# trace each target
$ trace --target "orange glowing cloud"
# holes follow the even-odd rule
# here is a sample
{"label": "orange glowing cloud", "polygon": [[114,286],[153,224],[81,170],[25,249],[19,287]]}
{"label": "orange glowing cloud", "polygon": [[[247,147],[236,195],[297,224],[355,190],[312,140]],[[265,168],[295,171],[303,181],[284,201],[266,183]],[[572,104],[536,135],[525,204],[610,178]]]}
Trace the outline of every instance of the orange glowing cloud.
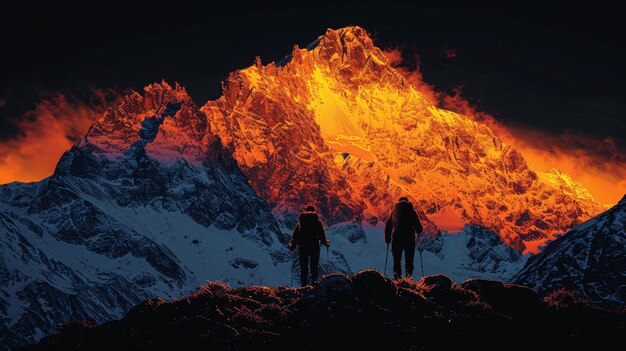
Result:
{"label": "orange glowing cloud", "polygon": [[440,95],[435,91],[434,87],[424,82],[420,68],[419,59],[415,56],[416,62],[413,67],[407,67],[404,63],[403,52],[397,48],[388,48],[383,51],[389,62],[389,64],[405,77],[410,84],[418,91],[424,95],[432,104],[437,104]]}
{"label": "orange glowing cloud", "polygon": [[479,110],[467,100],[461,96],[461,89],[457,87],[452,95],[439,94],[439,107],[462,114],[477,122],[487,125],[499,138],[508,144],[515,145],[516,138],[511,134],[510,129],[491,115]]}
{"label": "orange glowing cloud", "polygon": [[14,123],[20,131],[16,136],[0,142],[0,184],[16,181],[26,182],[37,181],[49,176],[53,173],[55,167],[62,154],[66,151],[87,132],[89,126],[117,99],[116,94],[93,89],[90,103],[69,96],[57,93],[39,102],[33,110],[26,113],[23,118]]}
{"label": "orange glowing cloud", "polygon": [[529,165],[537,171],[555,168],[565,171],[574,179],[586,187],[598,202],[610,205],[617,203],[626,193],[626,154],[616,146],[615,141],[609,138],[601,139],[567,133],[554,135],[539,131],[529,130],[522,128],[514,127],[510,129],[516,140],[512,144],[524,155]]}

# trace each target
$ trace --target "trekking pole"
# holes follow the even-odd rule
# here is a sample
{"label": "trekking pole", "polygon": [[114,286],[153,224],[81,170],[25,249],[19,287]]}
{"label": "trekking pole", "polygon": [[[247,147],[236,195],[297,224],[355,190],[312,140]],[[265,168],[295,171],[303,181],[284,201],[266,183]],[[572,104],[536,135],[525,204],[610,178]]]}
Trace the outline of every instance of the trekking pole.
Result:
{"label": "trekking pole", "polygon": [[327,268],[329,271],[330,267],[329,254],[329,248],[330,247],[326,246],[327,258]]}
{"label": "trekking pole", "polygon": [[420,262],[421,265],[422,277],[424,277],[423,257],[422,254],[423,249],[421,239],[420,237],[419,244]]}
{"label": "trekking pole", "polygon": [[294,252],[293,250],[289,250],[291,251],[291,262],[290,279],[290,287],[293,287],[293,278],[294,256]]}
{"label": "trekking pole", "polygon": [[387,243],[387,247],[386,254],[384,270],[384,275],[386,278],[386,273],[388,257],[389,249],[389,243]]}
{"label": "trekking pole", "polygon": [[[321,258],[321,247],[319,252],[318,250],[317,262],[318,268],[318,278],[316,279],[322,280],[319,277],[320,274],[323,273],[322,271],[320,268],[322,265],[320,264]],[[310,259],[312,260],[312,256]],[[323,274],[322,275],[323,278]],[[312,275],[312,272],[311,273]]]}

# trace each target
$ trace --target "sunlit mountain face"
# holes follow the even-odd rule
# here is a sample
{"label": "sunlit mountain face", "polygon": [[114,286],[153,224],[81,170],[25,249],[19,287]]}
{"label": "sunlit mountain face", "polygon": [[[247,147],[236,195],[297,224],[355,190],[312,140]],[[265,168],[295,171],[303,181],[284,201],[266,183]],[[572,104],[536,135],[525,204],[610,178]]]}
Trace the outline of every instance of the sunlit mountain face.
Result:
{"label": "sunlit mountain face", "polygon": [[499,139],[490,128],[463,115],[438,108],[390,65],[388,59],[361,27],[348,27],[326,32],[306,48],[294,47],[293,52],[282,61],[265,65],[258,58],[253,66],[231,73],[224,85],[222,98],[206,103],[202,108],[212,129],[232,152],[257,193],[269,203],[275,215],[287,224],[293,223],[296,214],[305,203],[316,203],[329,224],[360,218],[372,225],[387,218],[390,204],[401,195],[409,196],[419,207],[422,215],[432,220],[427,231],[434,233],[438,228],[453,232],[466,224],[478,224],[494,230],[513,248],[535,253],[546,241],[604,210],[583,186],[561,171],[538,173],[529,167],[522,154]]}
{"label": "sunlit mountain face", "polygon": [[[386,219],[391,205],[399,196],[409,196],[417,205],[427,232],[433,234],[441,229],[451,232],[463,230],[465,224],[477,224],[493,230],[515,249],[536,253],[546,241],[604,210],[587,189],[564,172],[555,169],[545,174],[531,168],[526,160],[536,160],[536,153],[526,155],[528,148],[517,150],[510,145],[511,138],[500,128],[473,115],[450,112],[438,106],[432,89],[425,89],[397,69],[397,58],[375,47],[367,32],[359,27],[349,27],[326,32],[306,48],[295,47],[292,53],[279,62],[264,65],[259,58],[252,66],[231,73],[224,83],[222,96],[197,109],[183,109],[186,119],[174,127],[167,119],[159,128],[162,135],[146,147],[147,155],[161,161],[174,160],[180,155],[193,166],[208,146],[207,130],[215,133],[234,156],[256,192],[269,204],[273,212],[284,225],[291,226],[304,203],[317,204],[328,225],[356,219],[373,226]],[[16,180],[37,180],[53,169],[60,151],[45,147],[46,152],[32,152],[43,144],[53,144],[65,149],[79,138],[76,129],[85,129],[90,119],[104,114],[87,133],[87,139],[99,155],[119,157],[124,149],[136,141],[143,115],[132,121],[115,111],[121,102],[125,109],[144,111],[130,95],[106,104],[85,105],[65,99],[40,105],[23,127],[29,132],[19,139],[0,145],[0,163],[5,171],[0,176],[0,183]],[[176,98],[195,106],[182,87],[174,87]],[[18,173],[23,176],[33,173],[31,178],[15,178]],[[160,89],[171,90],[165,82]],[[63,142],[49,143],[60,138]]]}

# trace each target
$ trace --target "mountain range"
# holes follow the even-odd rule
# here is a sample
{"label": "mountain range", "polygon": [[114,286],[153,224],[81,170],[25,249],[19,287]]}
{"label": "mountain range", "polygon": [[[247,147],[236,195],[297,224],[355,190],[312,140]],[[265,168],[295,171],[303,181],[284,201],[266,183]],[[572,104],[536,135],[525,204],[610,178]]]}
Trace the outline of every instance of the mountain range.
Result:
{"label": "mountain range", "polygon": [[[410,196],[424,225],[421,260],[425,274],[444,273],[459,282],[476,276],[507,281],[528,262],[523,272],[534,272],[542,261],[532,254],[567,240],[554,238],[605,210],[582,186],[557,169],[543,174],[532,170],[518,151],[499,140],[488,127],[459,114],[436,107],[395,70],[361,27],[329,30],[304,49],[296,48],[280,62],[263,65],[258,57],[252,66],[232,73],[224,83],[222,96],[199,107],[179,84],[157,83],[124,97],[119,105],[100,116],[81,140],[61,157],[53,175],[37,183],[13,183],[0,186],[0,344],[11,349],[49,334],[60,324],[76,318],[102,323],[120,317],[139,302],[155,296],[171,299],[191,292],[208,280],[221,280],[233,285],[287,285],[298,274],[286,245],[298,214],[307,204],[315,204],[327,228],[332,248],[322,255],[322,273],[337,272],[348,274],[374,267],[384,272],[385,246],[382,237],[383,224],[398,196]],[[516,279],[538,287],[548,284],[529,273],[519,273]],[[623,246],[607,244],[615,258],[623,252]],[[597,266],[595,272],[602,277],[607,267]],[[601,248],[593,252],[602,257],[608,253]],[[616,286],[605,286],[611,297]],[[572,255],[569,251],[552,257]]]}

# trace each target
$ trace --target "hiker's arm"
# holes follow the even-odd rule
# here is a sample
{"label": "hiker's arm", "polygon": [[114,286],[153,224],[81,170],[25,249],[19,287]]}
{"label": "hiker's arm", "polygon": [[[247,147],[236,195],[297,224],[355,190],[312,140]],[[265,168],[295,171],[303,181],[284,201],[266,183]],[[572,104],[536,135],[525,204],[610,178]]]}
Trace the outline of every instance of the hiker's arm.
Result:
{"label": "hiker's arm", "polygon": [[421,235],[420,235],[423,231],[423,227],[420,222],[419,217],[416,212],[414,212],[415,222],[414,227],[419,239]]}
{"label": "hiker's arm", "polygon": [[292,251],[299,243],[300,239],[300,231],[299,222],[295,227],[292,234],[292,238],[290,244],[289,243],[289,247]]}
{"label": "hiker's arm", "polygon": [[393,214],[391,214],[388,219],[385,226],[385,241],[386,243],[390,243],[393,229],[393,218],[392,220]]}
{"label": "hiker's arm", "polygon": [[318,220],[318,228],[319,238],[321,243],[326,246],[329,246],[330,243],[327,239],[324,228],[322,222]]}

